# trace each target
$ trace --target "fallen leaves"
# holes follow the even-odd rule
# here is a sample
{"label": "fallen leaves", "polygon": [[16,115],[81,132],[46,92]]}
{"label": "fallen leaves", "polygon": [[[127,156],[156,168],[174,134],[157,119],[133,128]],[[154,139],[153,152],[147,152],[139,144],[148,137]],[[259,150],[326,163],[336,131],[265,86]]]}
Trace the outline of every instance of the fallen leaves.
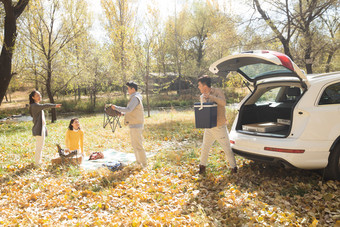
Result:
{"label": "fallen leaves", "polygon": [[[177,119],[175,113],[171,118],[165,114],[147,120],[148,128],[144,134],[147,149],[158,152],[149,162],[148,167],[143,169],[131,165],[117,172],[102,169],[95,171],[86,171],[73,167],[67,168],[63,167],[53,168],[49,166],[38,168],[26,164],[28,159],[34,157],[27,150],[34,148],[34,141],[29,142],[24,139],[22,143],[32,148],[24,148],[18,162],[7,164],[9,159],[4,153],[0,153],[0,160],[7,162],[1,166],[0,191],[0,225],[7,226],[72,226],[76,225],[83,226],[287,226],[332,226],[340,224],[340,200],[339,191],[340,183],[335,181],[321,182],[321,175],[311,171],[291,170],[257,164],[237,157],[239,171],[237,175],[231,175],[223,154],[218,146],[214,146],[210,154],[207,175],[203,177],[197,174],[199,159],[199,149],[202,138],[202,131],[193,128],[192,117],[179,112]],[[85,148],[99,151],[100,147],[114,147],[120,151],[131,152],[128,130],[124,127],[113,139],[111,134],[95,127],[102,118],[91,118],[81,120],[88,133]],[[13,131],[10,137],[6,138],[5,144],[12,149],[14,144],[21,145],[16,142],[18,134]],[[54,147],[48,145],[52,141],[47,141],[46,155],[55,153]],[[65,126],[61,124],[48,125],[58,132]],[[28,132],[30,128],[23,123]],[[89,146],[92,144],[100,144],[100,146]],[[21,129],[22,135],[27,136]]]}

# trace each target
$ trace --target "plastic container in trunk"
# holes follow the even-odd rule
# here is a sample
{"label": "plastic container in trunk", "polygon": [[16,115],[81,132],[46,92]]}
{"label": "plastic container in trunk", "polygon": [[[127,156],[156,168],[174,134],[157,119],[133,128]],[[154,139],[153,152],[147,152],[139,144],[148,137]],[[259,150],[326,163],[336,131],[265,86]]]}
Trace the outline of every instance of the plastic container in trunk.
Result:
{"label": "plastic container in trunk", "polygon": [[274,132],[286,129],[289,126],[275,122],[262,122],[264,123],[260,123],[248,124],[242,125],[242,130],[246,131],[255,132]]}

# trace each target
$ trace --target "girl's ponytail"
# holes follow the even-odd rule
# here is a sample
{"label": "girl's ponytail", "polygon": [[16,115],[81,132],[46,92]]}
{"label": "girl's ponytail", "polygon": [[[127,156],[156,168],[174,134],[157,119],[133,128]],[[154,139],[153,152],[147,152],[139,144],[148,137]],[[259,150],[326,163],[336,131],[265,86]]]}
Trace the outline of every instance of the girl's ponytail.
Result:
{"label": "girl's ponytail", "polygon": [[36,93],[36,90],[35,90],[31,92],[29,96],[29,104],[34,104],[35,102],[33,98],[33,97]]}

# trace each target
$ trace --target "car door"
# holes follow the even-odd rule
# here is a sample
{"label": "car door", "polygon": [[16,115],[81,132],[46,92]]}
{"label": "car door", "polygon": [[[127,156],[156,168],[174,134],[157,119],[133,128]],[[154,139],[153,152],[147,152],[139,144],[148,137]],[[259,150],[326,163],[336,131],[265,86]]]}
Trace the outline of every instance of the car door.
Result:
{"label": "car door", "polygon": [[326,85],[322,88],[319,96],[317,97],[316,102],[314,107],[309,108],[309,122],[306,127],[303,134],[303,139],[307,140],[311,140],[326,141],[333,142],[340,134],[340,80]]}

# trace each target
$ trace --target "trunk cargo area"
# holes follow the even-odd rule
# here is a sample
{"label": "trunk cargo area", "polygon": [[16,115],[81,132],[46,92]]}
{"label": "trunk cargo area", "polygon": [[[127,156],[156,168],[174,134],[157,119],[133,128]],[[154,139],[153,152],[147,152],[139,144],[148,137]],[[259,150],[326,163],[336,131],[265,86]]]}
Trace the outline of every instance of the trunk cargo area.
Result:
{"label": "trunk cargo area", "polygon": [[244,105],[240,110],[238,122],[236,128],[239,132],[250,134],[255,134],[265,136],[281,137],[285,137],[289,135],[292,117],[292,112],[295,105],[294,103],[274,103],[276,104],[254,105]]}

